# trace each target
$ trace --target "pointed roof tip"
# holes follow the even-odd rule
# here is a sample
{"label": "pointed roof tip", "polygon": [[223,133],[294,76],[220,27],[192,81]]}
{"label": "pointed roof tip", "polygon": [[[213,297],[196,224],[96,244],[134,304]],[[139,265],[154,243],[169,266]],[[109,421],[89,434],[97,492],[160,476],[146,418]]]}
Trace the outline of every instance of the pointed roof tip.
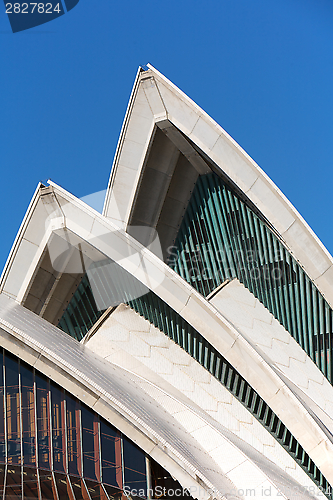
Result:
{"label": "pointed roof tip", "polygon": [[145,72],[149,70],[149,66],[150,66],[148,62],[147,64],[141,65],[139,67],[140,72]]}
{"label": "pointed roof tip", "polygon": [[148,61],[147,64],[140,66],[140,70],[143,72],[149,71],[149,70],[153,72],[162,77],[162,78],[167,80],[167,79],[163,73],[162,73],[158,70],[151,64]]}
{"label": "pointed roof tip", "polygon": [[[147,68],[147,70],[149,70],[153,72],[159,76],[163,79],[169,82],[168,78],[162,73],[151,64],[148,62],[146,66]],[[173,85],[177,88],[174,84]]]}

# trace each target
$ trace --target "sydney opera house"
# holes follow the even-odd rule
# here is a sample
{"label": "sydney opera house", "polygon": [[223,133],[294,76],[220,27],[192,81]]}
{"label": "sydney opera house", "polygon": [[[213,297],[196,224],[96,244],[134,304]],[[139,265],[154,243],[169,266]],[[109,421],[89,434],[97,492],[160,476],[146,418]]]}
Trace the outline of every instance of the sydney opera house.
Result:
{"label": "sydney opera house", "polygon": [[138,71],[118,143],[102,213],[52,182],[38,185],[11,250],[0,282],[0,393],[0,490],[2,500],[17,499],[87,500],[130,499],[289,499],[332,498],[333,474],[333,377],[332,354],[333,330],[333,259],[305,221],[270,179],[244,151],[214,120],[152,66]]}

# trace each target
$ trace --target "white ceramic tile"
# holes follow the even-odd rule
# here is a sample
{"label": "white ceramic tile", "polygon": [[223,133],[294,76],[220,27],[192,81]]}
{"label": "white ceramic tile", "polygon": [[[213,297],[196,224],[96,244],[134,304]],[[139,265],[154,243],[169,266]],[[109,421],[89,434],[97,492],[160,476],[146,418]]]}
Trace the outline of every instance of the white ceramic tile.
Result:
{"label": "white ceramic tile", "polygon": [[256,170],[230,142],[230,140],[223,135],[220,136],[211,150],[211,155],[214,160],[229,177],[235,181],[244,192],[247,192],[257,179],[258,173]]}

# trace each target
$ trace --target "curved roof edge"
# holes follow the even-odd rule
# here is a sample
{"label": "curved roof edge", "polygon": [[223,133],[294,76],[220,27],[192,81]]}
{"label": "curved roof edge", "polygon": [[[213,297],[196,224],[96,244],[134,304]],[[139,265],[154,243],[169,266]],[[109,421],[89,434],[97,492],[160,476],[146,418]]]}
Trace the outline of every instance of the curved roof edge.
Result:
{"label": "curved roof edge", "polygon": [[314,232],[287,198],[268,176],[225,130],[183,92],[150,64],[147,71],[138,71],[126,113],[112,168],[104,206],[103,214],[121,226],[126,227],[142,173],[144,164],[156,127],[166,128],[171,124],[179,130],[207,155],[246,195],[272,225],[295,258],[302,266],[329,303],[333,307],[333,258]]}
{"label": "curved roof edge", "polygon": [[5,264],[0,277],[0,293],[2,292],[4,284],[7,278],[13,264],[13,262],[22,242],[22,238],[34,212],[40,198],[40,192],[43,185],[41,182],[39,182],[32,197],[26,212],[24,216],[16,236],[9,253]]}

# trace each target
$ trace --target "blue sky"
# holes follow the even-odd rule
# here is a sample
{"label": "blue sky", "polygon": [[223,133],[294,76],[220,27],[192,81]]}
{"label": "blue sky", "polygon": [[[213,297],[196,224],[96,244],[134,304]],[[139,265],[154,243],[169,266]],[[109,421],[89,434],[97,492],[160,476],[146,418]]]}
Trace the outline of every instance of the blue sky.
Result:
{"label": "blue sky", "polygon": [[0,268],[4,264],[22,219],[38,182],[50,178],[79,197],[106,188],[116,145],[137,67],[149,62],[170,79],[212,116],[251,156],[260,165],[292,202],[327,247],[333,253],[331,206],[333,178],[332,166],[333,74],[333,2],[328,0],[193,0],[145,1],[81,0],[73,10],[48,24],[12,35],[4,7],[0,4],[0,111],[1,225]]}

